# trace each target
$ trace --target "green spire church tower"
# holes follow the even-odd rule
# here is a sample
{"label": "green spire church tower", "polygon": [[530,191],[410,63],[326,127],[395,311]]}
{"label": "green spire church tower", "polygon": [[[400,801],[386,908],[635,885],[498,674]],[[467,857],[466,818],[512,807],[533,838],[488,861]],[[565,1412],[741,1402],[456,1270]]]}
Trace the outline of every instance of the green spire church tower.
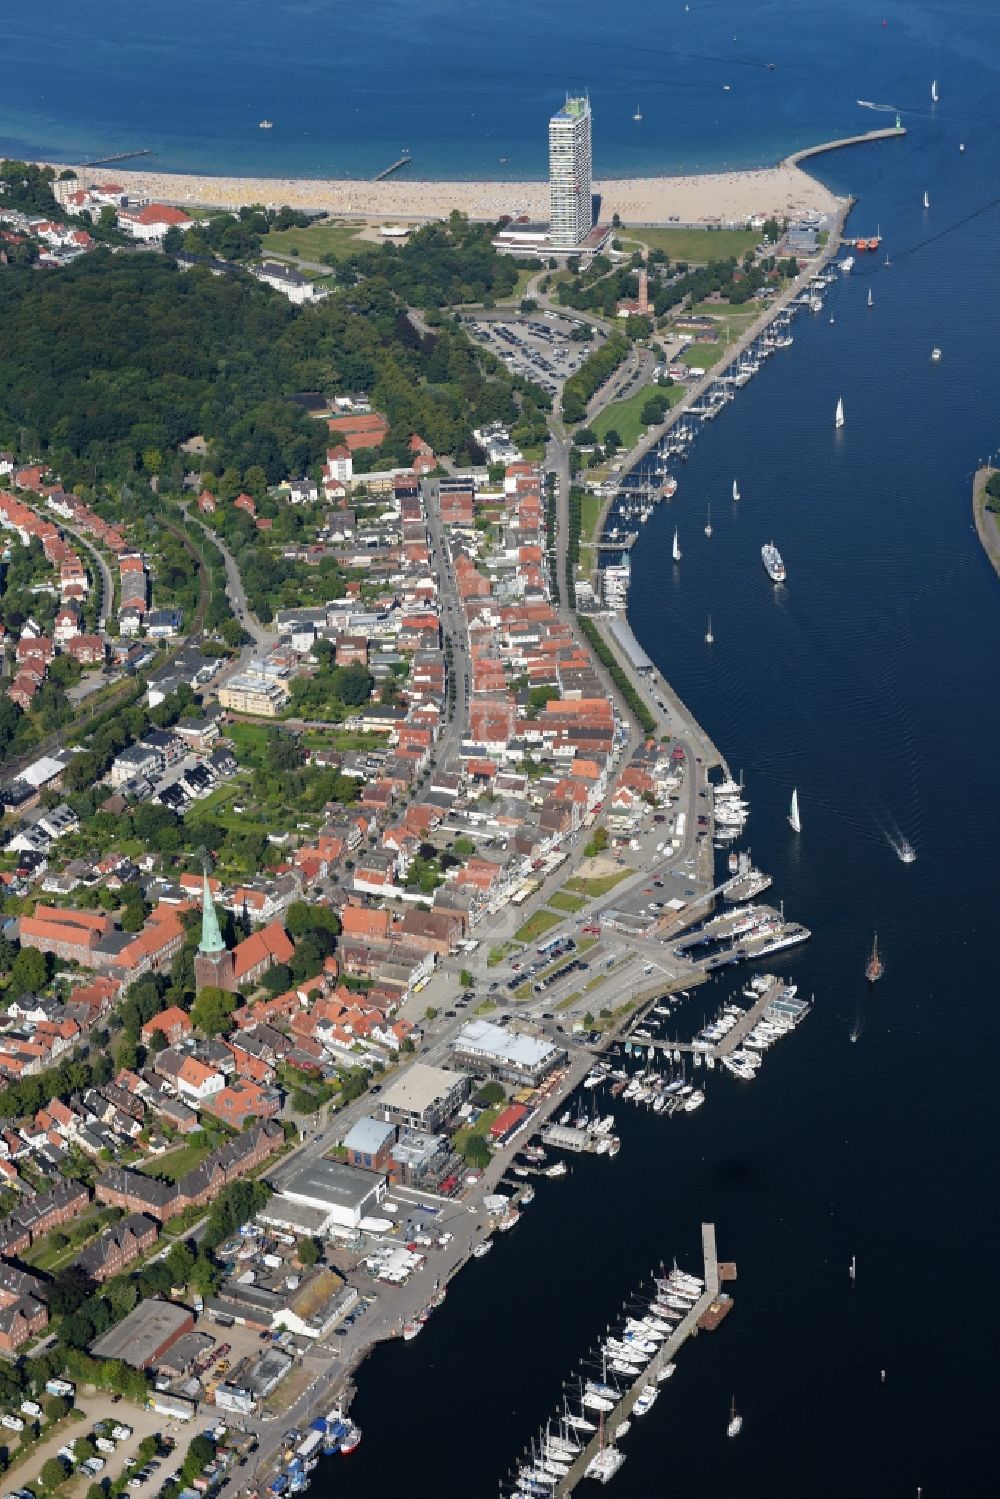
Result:
{"label": "green spire church tower", "polygon": [[207,986],[217,987],[231,992],[234,987],[234,956],[226,947],[221,931],[209,884],[207,868],[203,876],[202,915],[202,932],[199,947],[194,959],[194,969],[196,986],[199,990]]}

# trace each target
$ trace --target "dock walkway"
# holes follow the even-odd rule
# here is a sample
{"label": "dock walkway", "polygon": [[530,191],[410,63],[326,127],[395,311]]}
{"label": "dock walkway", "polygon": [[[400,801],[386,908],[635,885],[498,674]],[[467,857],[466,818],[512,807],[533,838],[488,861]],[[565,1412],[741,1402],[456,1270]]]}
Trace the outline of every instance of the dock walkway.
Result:
{"label": "dock walkway", "polygon": [[770,981],[759,997],[723,1038],[715,1044],[707,1045],[696,1041],[686,1042],[639,1038],[636,1044],[645,1047],[652,1047],[670,1054],[676,1051],[689,1055],[696,1053],[717,1058],[728,1056],[741,1045],[744,1039],[753,1029],[784,987],[783,980],[770,975]]}
{"label": "dock walkway", "polygon": [[[720,1286],[715,1227],[714,1223],[702,1223],[702,1240],[705,1289],[702,1295],[659,1348],[648,1366],[639,1372],[633,1384],[627,1389],[619,1403],[606,1417],[605,1432],[613,1434],[619,1423],[628,1418],[643,1386],[647,1384],[657,1385],[657,1376],[663,1367],[674,1360],[676,1354],[689,1337],[696,1335],[699,1322],[714,1306],[718,1299]],[[595,1435],[573,1463],[569,1471],[558,1483],[553,1491],[557,1499],[565,1499],[585,1476],[589,1465],[599,1451],[600,1435]]]}

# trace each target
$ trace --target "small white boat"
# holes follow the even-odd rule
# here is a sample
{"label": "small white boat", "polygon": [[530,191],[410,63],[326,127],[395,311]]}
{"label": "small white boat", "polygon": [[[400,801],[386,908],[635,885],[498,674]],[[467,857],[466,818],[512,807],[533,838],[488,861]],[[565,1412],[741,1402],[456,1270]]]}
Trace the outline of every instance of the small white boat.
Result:
{"label": "small white boat", "polygon": [[960,153],[964,153],[965,149],[965,144],[960,142],[959,149]]}
{"label": "small white boat", "polygon": [[679,544],[679,537],[678,528],[675,528],[672,550],[672,557],[675,562],[680,562],[682,554]]}
{"label": "small white boat", "polygon": [[632,119],[636,122],[641,122],[642,118],[641,108],[638,104]]}
{"label": "small white boat", "polygon": [[733,480],[732,496],[734,501],[739,501],[741,497],[737,480]]}
{"label": "small white boat", "polygon": [[797,788],[793,788],[790,810],[788,821],[792,829],[797,833],[801,833],[801,826]]}
{"label": "small white boat", "polygon": [[933,80],[931,87],[931,101],[936,104],[939,100],[938,88],[936,80]]}
{"label": "small white boat", "polygon": [[929,209],[930,204],[929,201],[929,195],[926,189],[923,194],[923,206],[924,210]]}
{"label": "small white boat", "polygon": [[867,306],[872,309],[873,306],[873,298],[872,289],[869,287],[867,297]]}
{"label": "small white boat", "polygon": [[838,399],[835,415],[835,426],[838,430],[843,427],[845,423],[844,409],[842,397]]}
{"label": "small white boat", "polygon": [[474,1258],[484,1258],[491,1250],[493,1246],[491,1239],[486,1239],[472,1250]]}
{"label": "small white boat", "polygon": [[671,1361],[660,1368],[656,1376],[658,1384],[666,1381],[672,1377],[676,1370],[676,1364]]}
{"label": "small white boat", "polygon": [[273,122],[265,118],[260,121],[258,128],[264,130],[269,130],[273,128]]}
{"label": "small white boat", "polygon": [[704,641],[710,645],[714,643],[714,636],[712,626],[711,616],[709,614],[708,621],[708,626]]}
{"label": "small white boat", "polygon": [[727,1436],[734,1439],[740,1432],[742,1428],[742,1417],[737,1413],[735,1405],[735,1398],[733,1398],[731,1405],[731,1412],[730,1419],[727,1426]]}
{"label": "small white boat", "polygon": [[916,861],[916,851],[912,844],[904,838],[901,845],[897,850],[898,856],[904,864],[910,864]]}
{"label": "small white boat", "polygon": [[636,1399],[633,1406],[633,1413],[636,1417],[645,1415],[652,1407],[659,1395],[659,1389],[654,1385],[645,1385]]}
{"label": "small white boat", "polygon": [[942,357],[942,350],[936,346],[931,350],[931,358],[932,362],[939,362]]}

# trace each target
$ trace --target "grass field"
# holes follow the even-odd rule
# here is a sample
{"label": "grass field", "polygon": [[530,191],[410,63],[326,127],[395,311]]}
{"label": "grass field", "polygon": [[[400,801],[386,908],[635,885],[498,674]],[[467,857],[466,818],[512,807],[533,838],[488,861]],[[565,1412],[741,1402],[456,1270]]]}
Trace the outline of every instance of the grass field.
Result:
{"label": "grass field", "polygon": [[549,897],[547,904],[553,909],[574,913],[582,908],[586,903],[582,897],[570,893],[564,890],[559,890]]}
{"label": "grass field", "polygon": [[564,920],[563,914],[543,908],[531,916],[515,933],[515,940],[524,943],[529,943],[533,942]]}
{"label": "grass field", "polygon": [[735,339],[760,316],[763,305],[755,300],[747,303],[733,305],[723,302],[715,302],[695,304],[691,310],[694,314],[712,316],[722,331],[729,330],[731,339]]}
{"label": "grass field", "polygon": [[721,340],[719,342],[706,344],[695,343],[683,351],[678,357],[678,361],[689,366],[708,370],[726,354],[727,344]]}
{"label": "grass field", "polygon": [[291,255],[297,251],[298,257],[304,260],[320,261],[325,255],[333,255],[338,258],[345,258],[356,250],[373,247],[366,242],[358,240],[358,234],[364,226],[359,224],[333,224],[321,223],[302,229],[295,228],[281,231],[271,231],[262,238],[262,250],[264,254],[275,252],[285,255]]}
{"label": "grass field", "polygon": [[660,387],[648,384],[624,400],[610,404],[590,424],[592,429],[602,441],[609,430],[613,428],[617,431],[625,447],[630,449],[647,430],[641,420],[642,409],[652,394],[663,394],[672,405],[681,399],[684,387],[677,385]]}
{"label": "grass field", "polygon": [[624,248],[631,241],[638,241],[653,249],[662,249],[671,260],[700,264],[732,257],[740,258],[759,243],[761,237],[758,231],[738,230],[712,230],[696,228],[654,227],[627,229],[619,236]]}
{"label": "grass field", "polygon": [[592,542],[595,538],[595,533],[598,519],[603,503],[602,499],[597,495],[586,492],[581,499],[581,531],[580,535],[581,543]]}
{"label": "grass field", "polygon": [[589,898],[599,897],[607,893],[623,880],[635,873],[633,869],[623,869],[613,874],[597,878],[585,878],[577,876],[568,881],[565,888]]}
{"label": "grass field", "polygon": [[187,1144],[148,1160],[139,1168],[145,1174],[162,1178],[175,1184],[188,1172],[200,1165],[212,1148],[210,1142],[203,1140],[195,1144]]}

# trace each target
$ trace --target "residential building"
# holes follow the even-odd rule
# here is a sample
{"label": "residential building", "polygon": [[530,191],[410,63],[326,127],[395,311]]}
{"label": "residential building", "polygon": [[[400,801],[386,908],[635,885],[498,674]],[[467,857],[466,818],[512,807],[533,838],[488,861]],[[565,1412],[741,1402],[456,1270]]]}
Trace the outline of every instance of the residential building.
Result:
{"label": "residential building", "polygon": [[550,118],[549,126],[550,242],[553,248],[573,249],[589,235],[593,222],[591,113],[589,97],[567,97],[562,108]]}

